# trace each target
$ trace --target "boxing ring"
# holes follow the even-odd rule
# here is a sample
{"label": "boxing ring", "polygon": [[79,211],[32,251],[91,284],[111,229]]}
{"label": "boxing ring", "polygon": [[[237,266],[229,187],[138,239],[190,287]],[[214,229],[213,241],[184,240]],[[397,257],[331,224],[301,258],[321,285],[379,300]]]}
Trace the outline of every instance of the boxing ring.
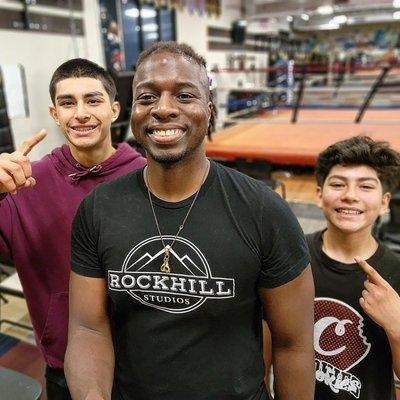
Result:
{"label": "boxing ring", "polygon": [[358,135],[367,135],[376,140],[385,140],[395,149],[400,152],[400,124],[373,124],[365,123],[361,124],[345,123],[303,123],[291,124],[285,123],[275,124],[253,123],[240,123],[212,134],[212,141],[206,140],[206,152],[208,157],[216,159],[232,161],[238,158],[245,158],[257,160],[266,160],[274,164],[289,165],[314,166],[318,154],[329,145],[337,141]]}
{"label": "boxing ring", "polygon": [[[265,160],[273,164],[287,165],[314,166],[318,154],[332,143],[357,135],[366,135],[376,140],[388,141],[395,150],[400,151],[400,69],[385,65],[375,69],[361,69],[334,85],[320,87],[306,86],[315,81],[315,76],[302,72],[293,87],[294,96],[291,105],[263,107],[259,95],[265,88],[259,87],[247,88],[236,88],[235,91],[240,97],[231,104],[235,106],[241,100],[240,96],[247,91],[255,98],[249,97],[251,117],[244,117],[246,110],[228,112],[228,103],[221,103],[225,108],[222,113],[224,125],[232,125],[213,133],[211,142],[206,138],[205,146],[208,157],[226,161],[233,161],[239,158],[245,158],[251,160]],[[227,102],[226,92],[227,88],[223,86],[221,91],[224,95],[222,101]],[[282,89],[269,87],[268,92],[273,93]],[[344,104],[336,102],[340,93]]]}

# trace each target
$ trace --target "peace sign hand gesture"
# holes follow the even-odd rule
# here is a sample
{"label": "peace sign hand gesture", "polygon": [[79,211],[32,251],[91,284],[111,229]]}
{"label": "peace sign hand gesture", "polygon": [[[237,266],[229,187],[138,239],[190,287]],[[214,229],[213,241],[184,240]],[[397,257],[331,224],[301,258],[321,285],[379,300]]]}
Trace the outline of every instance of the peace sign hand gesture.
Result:
{"label": "peace sign hand gesture", "polygon": [[13,153],[4,153],[0,154],[0,193],[10,193],[14,194],[21,188],[34,186],[36,182],[32,175],[32,169],[30,161],[27,156],[34,146],[44,139],[47,134],[45,130],[41,130],[39,133],[24,141],[22,145]]}

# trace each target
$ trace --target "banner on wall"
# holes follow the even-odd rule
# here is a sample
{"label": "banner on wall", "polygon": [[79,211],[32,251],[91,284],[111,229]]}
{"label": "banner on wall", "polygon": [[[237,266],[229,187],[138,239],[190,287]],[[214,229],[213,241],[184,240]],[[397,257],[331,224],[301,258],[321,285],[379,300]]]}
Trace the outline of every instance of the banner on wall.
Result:
{"label": "banner on wall", "polygon": [[1,68],[3,80],[3,87],[6,100],[7,114],[10,119],[20,117],[29,117],[29,110],[25,76],[25,71],[22,65],[18,64],[19,65],[1,65]]}

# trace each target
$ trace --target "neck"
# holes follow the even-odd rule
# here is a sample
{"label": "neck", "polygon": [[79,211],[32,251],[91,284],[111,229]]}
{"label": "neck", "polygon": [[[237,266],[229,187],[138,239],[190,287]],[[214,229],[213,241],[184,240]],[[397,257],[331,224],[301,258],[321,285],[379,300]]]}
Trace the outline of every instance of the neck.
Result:
{"label": "neck", "polygon": [[204,154],[200,157],[194,157],[189,160],[184,160],[173,165],[166,166],[156,162],[149,157],[145,173],[146,183],[155,196],[165,201],[173,202],[177,202],[185,199],[197,192],[204,181],[208,172],[208,168],[209,162]]}
{"label": "neck", "polygon": [[358,256],[364,259],[370,258],[377,250],[378,244],[374,237],[372,235],[370,229],[359,232],[346,233],[338,230],[328,224],[328,228],[323,235],[323,243],[322,250],[331,258],[335,260],[347,264],[355,263],[354,257]]}
{"label": "neck", "polygon": [[116,151],[111,142],[105,147],[98,148],[94,148],[89,150],[82,150],[70,145],[70,150],[73,157],[78,163],[85,167],[89,168],[99,164],[103,162],[112,156]]}

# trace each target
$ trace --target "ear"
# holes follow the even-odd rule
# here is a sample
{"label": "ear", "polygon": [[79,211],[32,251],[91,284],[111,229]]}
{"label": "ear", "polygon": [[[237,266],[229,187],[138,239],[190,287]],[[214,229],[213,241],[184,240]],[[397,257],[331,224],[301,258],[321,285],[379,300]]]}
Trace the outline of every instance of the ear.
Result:
{"label": "ear", "polygon": [[391,193],[389,192],[387,192],[383,194],[382,199],[381,209],[379,215],[382,215],[388,212],[389,210],[389,205],[391,197]]}
{"label": "ear", "polygon": [[50,115],[53,119],[57,125],[60,125],[56,108],[52,105],[50,106],[49,107],[49,113]]}
{"label": "ear", "polygon": [[317,186],[316,191],[316,205],[320,208],[322,209],[322,195],[323,189],[319,186]]}
{"label": "ear", "polygon": [[119,102],[115,101],[114,101],[111,106],[112,114],[112,122],[114,122],[118,117],[119,116],[121,107]]}
{"label": "ear", "polygon": [[210,100],[207,105],[208,111],[208,122],[209,124],[211,119],[213,108],[213,104]]}

